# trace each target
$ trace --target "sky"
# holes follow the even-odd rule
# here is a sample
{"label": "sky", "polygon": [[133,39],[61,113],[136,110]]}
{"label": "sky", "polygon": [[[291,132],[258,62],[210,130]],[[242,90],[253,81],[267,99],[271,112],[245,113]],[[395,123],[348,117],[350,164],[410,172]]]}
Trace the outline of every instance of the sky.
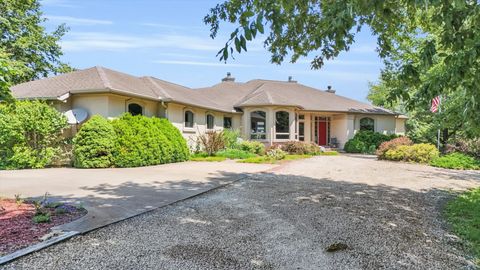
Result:
{"label": "sky", "polygon": [[301,59],[293,64],[288,62],[278,65],[270,63],[270,54],[263,46],[263,40],[258,39],[246,44],[248,52],[237,55],[226,63],[220,62],[216,54],[224,45],[233,28],[231,24],[223,23],[218,36],[214,41],[210,37],[209,27],[203,23],[203,18],[220,0],[133,0],[41,0],[43,14],[48,20],[45,24],[47,30],[52,31],[58,24],[65,23],[70,29],[60,42],[64,52],[62,60],[79,69],[87,68],[98,65],[137,76],[151,76],[193,88],[211,86],[220,82],[227,72],[231,72],[236,81],[243,82],[253,79],[287,80],[290,75],[300,83],[320,89],[326,89],[330,84],[337,94],[364,101],[368,93],[368,83],[377,81],[382,66],[382,62],[375,51],[376,39],[367,29],[357,34],[356,42],[348,52],[344,52],[336,59],[328,62],[319,70],[311,70],[309,61],[314,56]]}

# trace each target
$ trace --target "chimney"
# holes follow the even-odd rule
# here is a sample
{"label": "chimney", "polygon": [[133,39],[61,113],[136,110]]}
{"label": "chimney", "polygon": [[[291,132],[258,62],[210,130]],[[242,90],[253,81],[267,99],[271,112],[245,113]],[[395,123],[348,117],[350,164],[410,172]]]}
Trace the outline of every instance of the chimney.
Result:
{"label": "chimney", "polygon": [[292,83],[296,83],[297,81],[292,79],[294,78],[291,76],[288,77],[288,82]]}
{"label": "chimney", "polygon": [[234,82],[235,80],[235,78],[231,76],[231,73],[229,72],[227,72],[227,76],[221,80],[223,81],[221,82],[225,82],[229,81]]}
{"label": "chimney", "polygon": [[336,90],[332,89],[332,86],[328,85],[330,86],[327,86],[327,90],[324,90],[329,93],[335,94]]}

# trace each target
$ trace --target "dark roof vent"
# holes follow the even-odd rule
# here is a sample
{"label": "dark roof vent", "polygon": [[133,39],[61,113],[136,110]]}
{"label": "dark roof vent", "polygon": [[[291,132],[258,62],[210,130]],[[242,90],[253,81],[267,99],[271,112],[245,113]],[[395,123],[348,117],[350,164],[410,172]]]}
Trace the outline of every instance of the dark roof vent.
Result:
{"label": "dark roof vent", "polygon": [[231,81],[233,81],[231,82],[235,81],[235,78],[231,76],[231,73],[229,72],[227,72],[227,76],[221,80],[224,82]]}
{"label": "dark roof vent", "polygon": [[326,92],[335,94],[336,90],[332,89],[332,86],[328,85],[330,86],[327,86],[327,88]]}
{"label": "dark roof vent", "polygon": [[295,80],[294,81],[292,76],[289,76],[288,78],[288,82],[294,83],[298,82]]}

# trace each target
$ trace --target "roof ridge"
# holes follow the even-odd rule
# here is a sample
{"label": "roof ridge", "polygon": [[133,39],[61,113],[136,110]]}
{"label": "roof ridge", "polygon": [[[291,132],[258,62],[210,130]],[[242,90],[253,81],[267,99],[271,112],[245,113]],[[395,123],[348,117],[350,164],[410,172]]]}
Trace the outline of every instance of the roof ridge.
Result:
{"label": "roof ridge", "polygon": [[100,78],[100,79],[105,86],[105,88],[110,89],[112,88],[112,86],[107,76],[103,67],[99,66],[95,66],[95,67]]}
{"label": "roof ridge", "polygon": [[262,83],[255,88],[245,95],[239,100],[234,104],[237,105],[238,105],[244,102],[249,99],[254,97],[255,92],[259,89],[265,84],[263,83]]}
{"label": "roof ridge", "polygon": [[[172,98],[163,87],[162,87],[156,82],[155,82],[151,76],[144,76],[140,78],[146,78],[153,86],[154,86],[163,94],[165,98],[171,99]],[[157,93],[152,90],[155,94],[159,94]]]}
{"label": "roof ridge", "polygon": [[155,79],[166,83],[171,84],[182,87],[188,89],[193,90],[192,88],[182,85],[168,81],[161,79],[158,78],[153,76],[146,76],[144,77],[149,77]]}

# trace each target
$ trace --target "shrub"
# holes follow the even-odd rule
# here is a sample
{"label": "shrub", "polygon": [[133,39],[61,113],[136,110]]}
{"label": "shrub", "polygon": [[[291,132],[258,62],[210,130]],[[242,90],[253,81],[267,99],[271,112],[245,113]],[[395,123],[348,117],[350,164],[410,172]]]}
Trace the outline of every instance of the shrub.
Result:
{"label": "shrub", "polygon": [[448,147],[451,149],[447,149],[447,152],[459,152],[476,157],[476,158],[480,159],[480,138],[476,138],[474,139],[459,139],[455,144],[455,145]]}
{"label": "shrub", "polygon": [[266,152],[266,156],[269,158],[276,160],[281,160],[285,158],[286,154],[286,152],[279,148],[272,148]]}
{"label": "shrub", "polygon": [[348,141],[347,141],[344,146],[344,150],[349,153],[362,153],[366,152],[366,144],[363,142],[357,139],[352,139]]}
{"label": "shrub", "polygon": [[374,154],[376,149],[384,142],[392,139],[398,137],[394,134],[390,135],[387,135],[376,132],[368,131],[358,131],[353,138],[346,142],[344,149],[346,152],[353,153],[365,153]]}
{"label": "shrub", "polygon": [[240,131],[238,130],[224,129],[222,134],[224,138],[225,146],[227,148],[232,149],[237,147],[239,143],[240,137]]}
{"label": "shrub", "polygon": [[385,155],[387,151],[395,148],[401,145],[412,145],[413,143],[408,137],[402,136],[397,138],[384,142],[383,141],[377,150],[376,153],[379,159],[386,159]]}
{"label": "shrub", "polygon": [[451,169],[467,169],[480,170],[480,160],[474,158],[474,157],[470,156],[460,153],[452,153],[444,156],[433,159],[430,163],[432,166]]}
{"label": "shrub", "polygon": [[416,144],[412,145],[401,145],[389,150],[385,154],[385,158],[389,160],[402,161],[416,162],[421,163],[428,163],[439,156],[439,152],[435,146],[431,144]]}
{"label": "shrub", "polygon": [[410,146],[408,145],[401,145],[391,149],[387,150],[385,154],[385,159],[389,160],[398,161],[406,161],[408,156],[409,156]]}
{"label": "shrub", "polygon": [[59,144],[62,139],[62,131],[68,127],[66,117],[52,107],[45,103],[40,101],[19,101],[12,105],[0,104],[0,169],[42,168],[52,164],[54,158],[60,151]]}
{"label": "shrub", "polygon": [[291,141],[284,144],[283,144],[281,148],[289,154],[293,154],[304,155],[310,154],[313,155],[318,154],[321,152],[321,148],[317,145],[316,144],[299,141]]}
{"label": "shrub", "polygon": [[263,143],[256,141],[242,141],[238,146],[239,149],[244,151],[259,155],[261,155],[265,154],[265,146]]}
{"label": "shrub", "polygon": [[226,149],[216,153],[216,156],[220,157],[224,157],[230,159],[244,159],[249,158],[257,156],[256,155],[252,153],[237,149]]}
{"label": "shrub", "polygon": [[112,124],[106,119],[100,116],[96,115],[83,124],[80,130],[76,135],[73,141],[74,149],[74,166],[80,168],[104,168],[111,167],[114,162],[114,155],[116,135]]}
{"label": "shrub", "polygon": [[223,135],[223,131],[219,132],[220,131],[208,131],[203,134],[199,135],[197,138],[201,146],[201,149],[206,152],[209,156],[212,156],[220,150],[225,148],[225,139]]}
{"label": "shrub", "polygon": [[154,117],[150,118],[138,115],[133,117],[127,113],[116,119],[111,122],[116,134],[114,157],[114,165],[118,167],[134,167],[160,164],[186,160],[188,157],[188,149],[185,141],[179,132],[171,128],[171,123],[159,119]]}
{"label": "shrub", "polygon": [[410,150],[410,156],[409,156],[407,161],[409,161],[421,163],[428,163],[439,156],[439,152],[435,145],[430,144],[426,143],[421,143],[423,144],[415,144],[411,146],[408,147],[412,148]]}
{"label": "shrub", "polygon": [[40,214],[34,215],[32,219],[34,223],[49,223],[51,221],[50,214],[48,213],[42,213],[44,214]]}

